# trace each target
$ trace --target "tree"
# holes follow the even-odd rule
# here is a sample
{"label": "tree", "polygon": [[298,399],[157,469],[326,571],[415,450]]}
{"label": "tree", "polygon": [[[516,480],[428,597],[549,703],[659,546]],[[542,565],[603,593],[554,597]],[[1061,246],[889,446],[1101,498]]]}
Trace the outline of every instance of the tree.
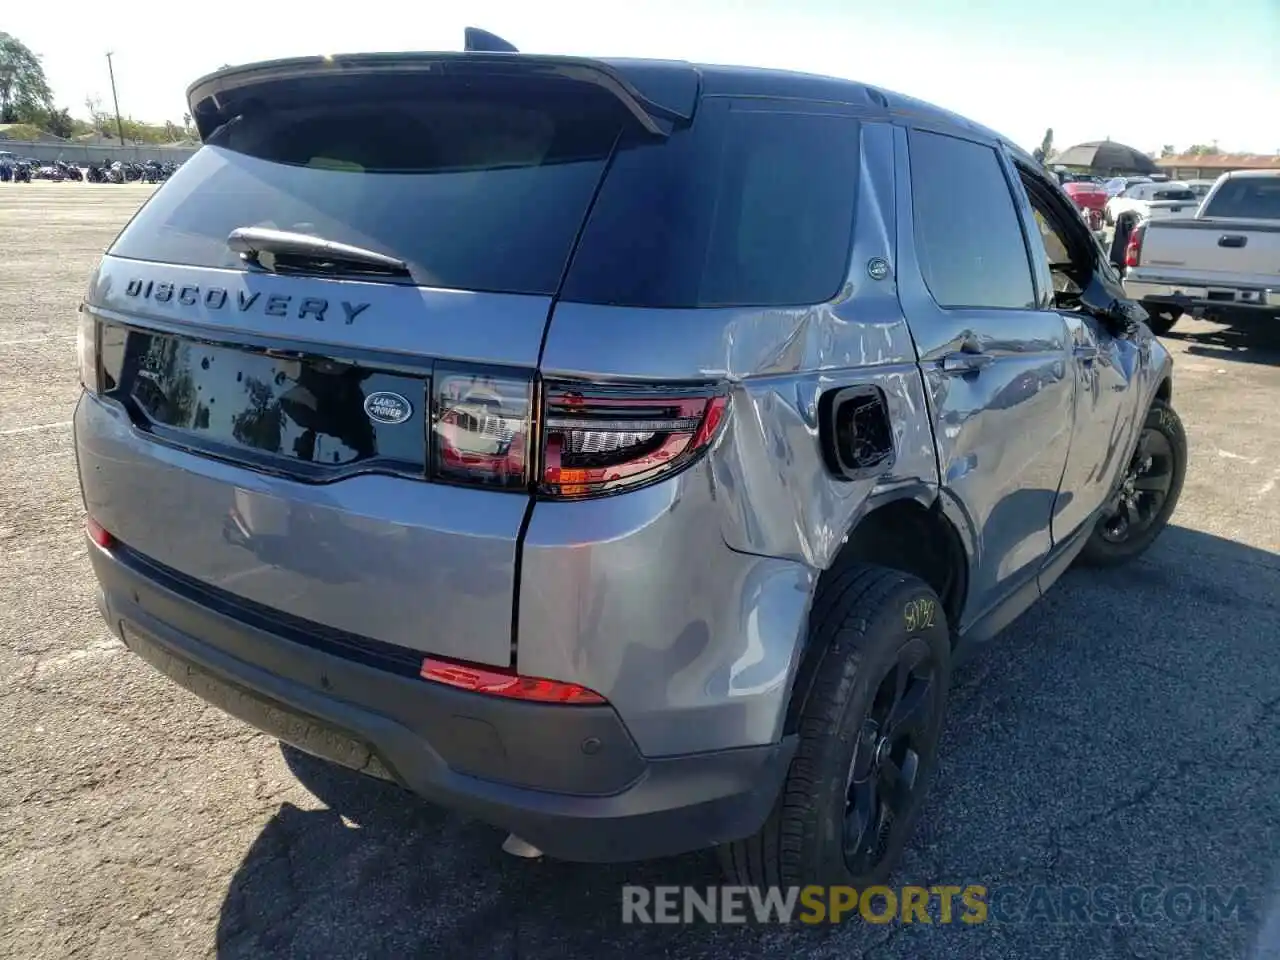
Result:
{"label": "tree", "polygon": [[111,117],[103,110],[101,99],[90,95],[85,98],[85,105],[88,112],[93,129],[99,136],[106,137],[114,136],[111,127]]}
{"label": "tree", "polygon": [[1176,151],[1174,146],[1170,144],[1166,144],[1161,147],[1160,154],[1161,157],[1168,157],[1176,155]]}
{"label": "tree", "polygon": [[38,122],[53,110],[52,92],[38,56],[16,38],[0,30],[0,122]]}
{"label": "tree", "polygon": [[63,139],[70,139],[75,132],[75,123],[66,107],[59,110],[50,110],[44,126],[48,132]]}
{"label": "tree", "polygon": [[1048,162],[1052,154],[1053,148],[1053,128],[1047,128],[1040,146],[1034,151],[1033,155],[1037,162],[1044,164]]}
{"label": "tree", "polygon": [[1210,145],[1200,144],[1195,144],[1188,148],[1187,154],[1197,156],[1210,156],[1217,155],[1221,152],[1215,140]]}

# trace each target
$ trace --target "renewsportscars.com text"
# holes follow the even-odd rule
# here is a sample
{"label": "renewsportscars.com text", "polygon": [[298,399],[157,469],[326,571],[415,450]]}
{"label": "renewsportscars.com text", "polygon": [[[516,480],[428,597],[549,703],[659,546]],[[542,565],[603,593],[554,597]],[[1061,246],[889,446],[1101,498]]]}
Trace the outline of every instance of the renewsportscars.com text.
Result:
{"label": "renewsportscars.com text", "polygon": [[975,925],[989,923],[1093,924],[1214,923],[1246,921],[1252,912],[1246,887],[1152,885],[1124,888],[1113,885],[1084,886],[1004,885],[998,887],[970,884],[896,887],[874,886],[859,890],[849,886],[749,887],[623,886],[621,901],[623,922],[652,924],[735,923],[818,924],[857,921],[875,924],[908,923]]}

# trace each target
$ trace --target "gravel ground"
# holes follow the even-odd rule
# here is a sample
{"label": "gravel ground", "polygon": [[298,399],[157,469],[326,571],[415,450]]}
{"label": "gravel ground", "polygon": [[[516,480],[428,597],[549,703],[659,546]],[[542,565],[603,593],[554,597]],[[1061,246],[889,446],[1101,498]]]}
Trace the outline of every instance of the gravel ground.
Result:
{"label": "gravel ground", "polygon": [[[1167,341],[1178,356],[1175,401],[1188,427],[1193,457],[1176,522],[1146,559],[1121,573],[1071,572],[1048,598],[958,671],[939,780],[897,881],[983,885],[1002,892],[1003,922],[822,928],[623,926],[618,888],[625,883],[707,885],[717,877],[709,854],[613,868],[517,861],[500,853],[501,833],[418,803],[396,789],[291,753],[166,682],[111,639],[95,611],[68,423],[77,393],[72,336],[75,305],[95,259],[150,189],[142,186],[0,185],[0,730],[0,955],[14,957],[469,956],[790,957],[1217,957],[1278,955],[1280,917],[1270,918],[1280,856],[1280,556],[1280,432],[1273,427],[1280,390],[1280,335],[1275,327],[1184,321]],[[1061,906],[1066,888],[1103,885],[1122,906],[1143,886],[1243,889],[1242,909],[1226,920],[1091,922],[1045,919],[1045,903]],[[1040,885],[1048,896],[1035,920],[1016,921]]]}

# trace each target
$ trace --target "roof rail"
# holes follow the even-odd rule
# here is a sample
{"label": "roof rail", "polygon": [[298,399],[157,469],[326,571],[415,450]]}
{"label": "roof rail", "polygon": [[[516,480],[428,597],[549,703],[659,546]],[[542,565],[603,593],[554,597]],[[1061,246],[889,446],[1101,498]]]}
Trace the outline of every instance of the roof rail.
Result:
{"label": "roof rail", "polygon": [[466,27],[464,33],[464,52],[473,52],[519,53],[518,49],[511,43],[492,33],[476,27]]}

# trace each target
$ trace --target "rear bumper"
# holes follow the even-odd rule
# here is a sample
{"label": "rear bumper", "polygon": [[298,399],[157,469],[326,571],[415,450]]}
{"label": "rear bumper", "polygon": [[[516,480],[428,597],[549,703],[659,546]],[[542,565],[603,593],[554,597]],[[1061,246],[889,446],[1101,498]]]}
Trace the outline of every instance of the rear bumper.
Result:
{"label": "rear bumper", "polygon": [[185,581],[123,549],[107,551],[90,544],[90,556],[100,584],[102,613],[130,649],[184,687],[231,714],[295,746],[348,767],[398,782],[423,798],[514,832],[556,858],[581,861],[620,861],[675,854],[747,836],[760,828],[777,795],[795,746],[790,739],[775,744],[656,759],[642,757],[612,707],[570,707],[524,703],[460,691],[361,663],[264,628],[255,609],[237,610],[227,594],[197,594]]}
{"label": "rear bumper", "polygon": [[1127,294],[1134,299],[1178,307],[1188,313],[1198,313],[1227,308],[1279,312],[1280,308],[1280,288],[1235,284],[1217,285],[1204,281],[1190,283],[1182,281],[1155,277],[1145,278],[1140,276],[1124,279],[1124,287]]}

